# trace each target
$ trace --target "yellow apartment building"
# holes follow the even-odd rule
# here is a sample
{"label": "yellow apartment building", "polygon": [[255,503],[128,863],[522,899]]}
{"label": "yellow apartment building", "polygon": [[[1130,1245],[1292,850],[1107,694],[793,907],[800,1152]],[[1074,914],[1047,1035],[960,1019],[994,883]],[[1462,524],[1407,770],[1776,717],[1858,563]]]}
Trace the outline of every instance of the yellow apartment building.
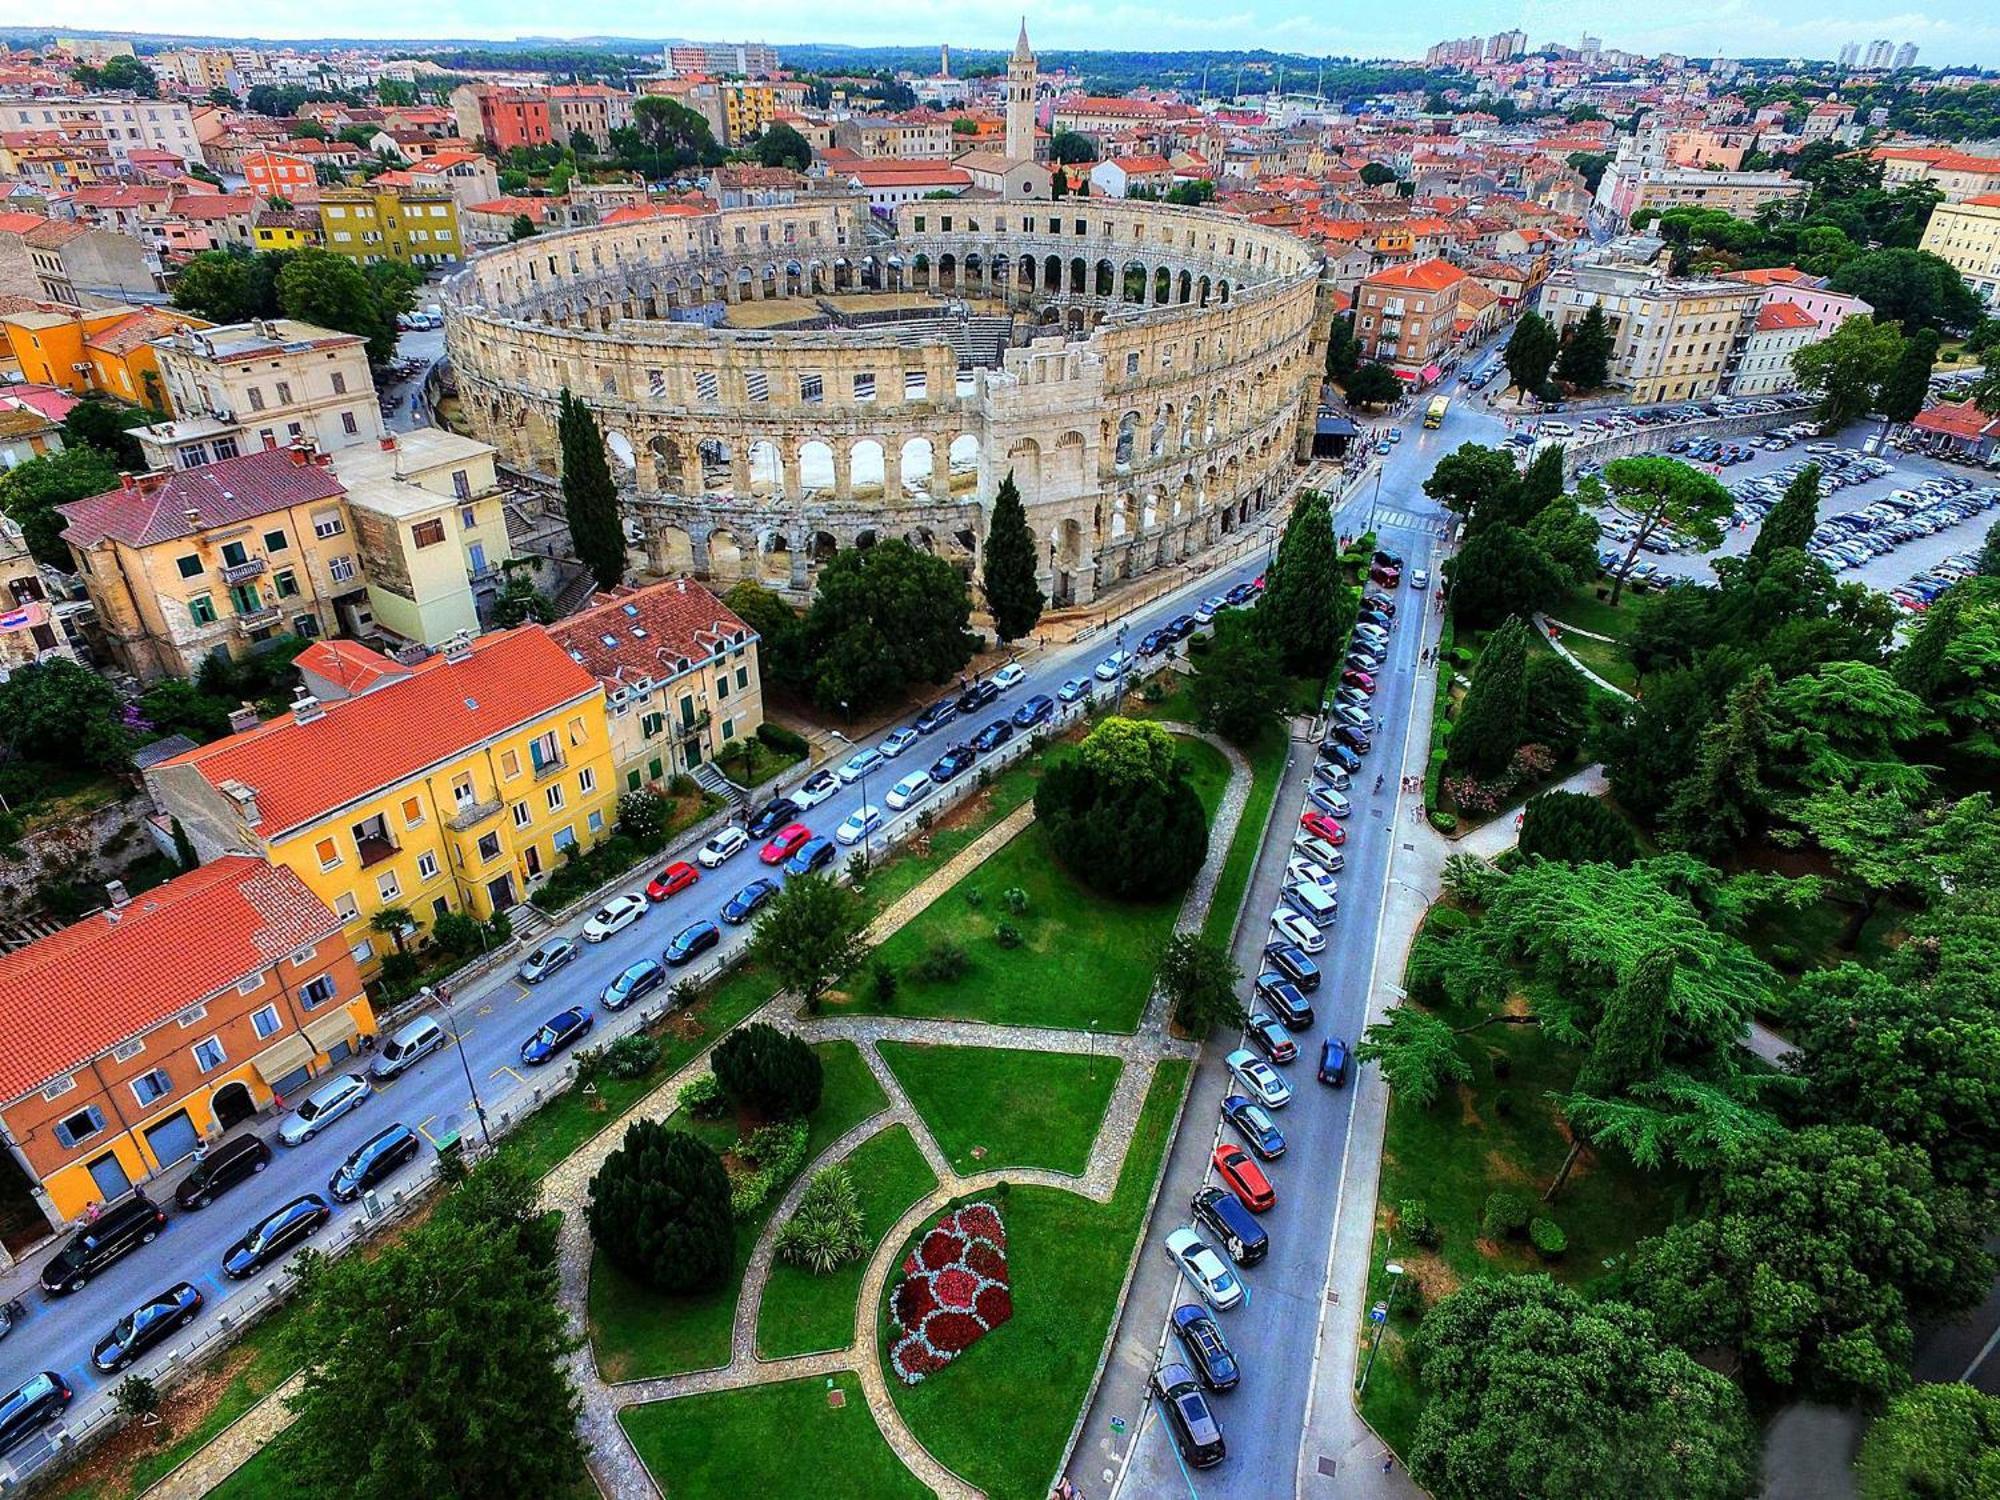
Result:
{"label": "yellow apartment building", "polygon": [[384,259],[419,267],[456,263],[464,254],[456,200],[448,190],[409,188],[387,190],[374,186],[322,189],[319,201],[323,248],[365,264]]}
{"label": "yellow apartment building", "polygon": [[1919,247],[1948,261],[1989,308],[2000,306],[2000,193],[1983,193],[1958,203],[1942,202],[1933,208]]}

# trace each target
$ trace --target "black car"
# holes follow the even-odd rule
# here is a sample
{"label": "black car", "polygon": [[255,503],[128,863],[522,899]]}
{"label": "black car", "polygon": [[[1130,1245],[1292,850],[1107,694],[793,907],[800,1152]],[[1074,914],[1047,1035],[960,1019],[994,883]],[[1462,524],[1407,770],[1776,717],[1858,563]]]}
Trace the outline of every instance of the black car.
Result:
{"label": "black car", "polygon": [[1295,944],[1281,942],[1267,945],[1263,952],[1265,961],[1305,993],[1310,993],[1318,988],[1321,981],[1321,972],[1314,960]]}
{"label": "black car", "polygon": [[215,1198],[251,1176],[262,1172],[272,1159],[271,1149],[265,1141],[254,1135],[245,1135],[216,1146],[192,1169],[175,1190],[176,1204],[185,1211],[207,1207]]}
{"label": "black car", "polygon": [[409,1127],[399,1122],[381,1131],[350,1154],[329,1182],[329,1193],[338,1202],[351,1202],[415,1158],[421,1148],[421,1137]]}
{"label": "black car", "polygon": [[1171,1318],[1173,1333],[1194,1372],[1204,1387],[1211,1391],[1223,1391],[1235,1387],[1240,1379],[1240,1369],[1225,1341],[1219,1326],[1206,1308],[1196,1304],[1187,1304],[1176,1307]]}
{"label": "black car", "polygon": [[1347,1081],[1349,1066],[1349,1054],[1345,1042],[1340,1038],[1329,1036],[1323,1040],[1316,1072],[1318,1081],[1336,1087],[1344,1087]]}
{"label": "black car", "polygon": [[1404,566],[1404,559],[1399,555],[1383,550],[1377,550],[1373,555],[1372,561],[1375,565],[1399,569]]}
{"label": "black car", "polygon": [[1154,1370],[1152,1383],[1168,1426],[1185,1461],[1194,1468],[1208,1468],[1220,1463],[1226,1455],[1226,1447],[1221,1431],[1195,1378],[1185,1366],[1173,1361]]}
{"label": "black car", "polygon": [[1187,639],[1199,625],[1196,617],[1190,613],[1183,613],[1172,618],[1163,629],[1175,640]]}
{"label": "black car", "polygon": [[1253,600],[1258,592],[1254,582],[1247,581],[1234,586],[1224,596],[1231,605],[1241,606]]}
{"label": "black car", "polygon": [[1055,712],[1055,701],[1046,694],[1036,694],[1025,701],[1014,713],[1013,722],[1016,728],[1029,729],[1050,719]]}
{"label": "black car", "polygon": [[1283,1065],[1291,1062],[1297,1058],[1297,1046],[1283,1025],[1269,1015],[1259,1012],[1251,1016],[1245,1028],[1245,1034],[1252,1046],[1273,1064]]}
{"label": "black car", "polygon": [[78,1229],[42,1270],[40,1284],[45,1293],[56,1295],[80,1291],[90,1279],[135,1249],[154,1240],[165,1226],[168,1216],[142,1193],[135,1193],[104,1210],[95,1221]]}
{"label": "black car", "polygon": [[1357,612],[1357,623],[1374,624],[1385,630],[1391,628],[1393,618],[1379,609],[1365,606]]}
{"label": "black car", "polygon": [[1284,973],[1273,970],[1260,973],[1256,981],[1255,996],[1258,1003],[1267,1007],[1274,1016],[1290,1030],[1302,1030],[1312,1026],[1314,1019],[1313,1007],[1299,986]]}
{"label": "black car", "polygon": [[725,904],[720,913],[722,920],[732,925],[739,925],[751,918],[780,888],[776,882],[767,878],[757,878],[734,894]]}
{"label": "black car", "polygon": [[72,1400],[72,1390],[55,1371],[42,1371],[0,1400],[0,1453],[9,1450],[62,1413]]}
{"label": "black car", "polygon": [[92,1363],[101,1373],[112,1373],[124,1369],[140,1355],[192,1321],[204,1304],[203,1294],[190,1283],[184,1281],[175,1284],[125,1315],[93,1348]]}
{"label": "black car", "polygon": [[929,772],[931,780],[938,785],[944,785],[973,765],[976,759],[976,751],[969,745],[961,743],[952,746],[934,763]]}
{"label": "black car", "polygon": [[1141,639],[1137,649],[1138,655],[1143,658],[1155,655],[1172,643],[1173,638],[1165,629],[1156,629],[1146,633]]}
{"label": "black car", "polygon": [[989,679],[972,683],[962,692],[956,702],[957,712],[962,715],[970,714],[997,700],[1001,691],[998,685]]}
{"label": "black car", "polygon": [[1015,729],[1010,721],[1004,718],[993,721],[981,729],[971,741],[972,748],[979,754],[991,753],[1012,738]]}
{"label": "black car", "polygon": [[1351,774],[1360,771],[1363,758],[1348,745],[1337,741],[1331,744],[1323,744],[1319,755],[1320,759],[1332,762]]}
{"label": "black car", "polygon": [[289,1202],[263,1220],[225,1252],[222,1269],[227,1277],[240,1280],[254,1274],[315,1233],[331,1219],[332,1209],[319,1195],[308,1193]]}
{"label": "black car", "polygon": [[680,967],[717,945],[721,936],[719,929],[713,922],[698,921],[681,930],[670,941],[662,953],[662,960],[668,967]]}
{"label": "black car", "polygon": [[940,699],[928,706],[913,723],[920,734],[928,736],[957,716],[958,710],[957,704],[949,699]]}
{"label": "black car", "polygon": [[1197,1189],[1192,1196],[1190,1208],[1196,1226],[1219,1244],[1236,1264],[1246,1266],[1261,1262],[1269,1251],[1269,1236],[1255,1216],[1233,1192],[1212,1184]]}
{"label": "black car", "polygon": [[1357,726],[1342,723],[1333,730],[1333,736],[1337,743],[1345,746],[1359,754],[1366,754],[1372,747],[1372,739],[1364,730]]}
{"label": "black car", "polygon": [[748,833],[754,838],[766,837],[778,828],[797,819],[802,810],[788,797],[777,795],[756,812],[747,827]]}

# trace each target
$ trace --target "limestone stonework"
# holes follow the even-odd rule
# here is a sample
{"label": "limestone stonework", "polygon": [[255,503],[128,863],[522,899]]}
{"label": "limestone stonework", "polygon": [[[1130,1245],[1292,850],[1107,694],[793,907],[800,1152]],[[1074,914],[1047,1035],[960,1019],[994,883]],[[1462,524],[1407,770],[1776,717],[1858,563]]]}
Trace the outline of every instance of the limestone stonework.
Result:
{"label": "limestone stonework", "polygon": [[1043,550],[1043,586],[1054,604],[1087,603],[1100,588],[1200,553],[1277,501],[1293,476],[1318,385],[1324,317],[1317,252],[1289,234],[1209,211],[1140,202],[915,202],[874,218],[861,200],[828,197],[540,235],[483,256],[446,284],[446,340],[468,421],[516,468],[555,472],[555,409],[564,387],[594,407],[648,568],[731,581],[745,575],[802,595],[826,557],[894,535],[974,567],[997,486],[1013,472]]}

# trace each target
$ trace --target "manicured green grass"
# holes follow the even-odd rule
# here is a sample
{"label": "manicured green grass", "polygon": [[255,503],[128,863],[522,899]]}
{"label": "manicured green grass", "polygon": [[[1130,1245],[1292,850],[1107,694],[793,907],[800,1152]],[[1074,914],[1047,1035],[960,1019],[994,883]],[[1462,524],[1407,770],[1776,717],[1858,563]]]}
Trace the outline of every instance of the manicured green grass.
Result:
{"label": "manicured green grass", "polygon": [[1252,768],[1252,778],[1238,823],[1218,877],[1203,931],[1204,938],[1227,947],[1258,855],[1265,826],[1284,771],[1289,748],[1288,735],[1281,727],[1271,726],[1244,752]]}
{"label": "manicured green grass", "polygon": [[[767,1359],[846,1348],[852,1344],[857,1297],[869,1256],[865,1255],[831,1273],[821,1276],[781,1260],[775,1261],[761,1303],[757,1334],[758,1357]],[[844,1163],[857,1190],[863,1216],[863,1235],[870,1253],[900,1216],[934,1187],[937,1179],[905,1125],[897,1124],[864,1142]]]}
{"label": "manicured green grass", "polygon": [[1603,680],[1628,693],[1635,692],[1639,686],[1638,673],[1619,644],[1576,634],[1565,634],[1562,643],[1577,660]]}
{"label": "manicured green grass", "polygon": [[[1011,1320],[979,1341],[949,1367],[914,1387],[891,1382],[892,1396],[913,1433],[940,1462],[996,1500],[1044,1500],[1108,1333],[1135,1238],[1150,1200],[1190,1068],[1185,1060],[1170,1059],[1157,1066],[1116,1191],[1106,1205],[1055,1189],[1025,1186],[992,1195],[1004,1218],[1014,1310]],[[886,1341],[894,1336],[886,1298],[894,1290],[891,1278],[881,1317]]]}
{"label": "manicured green grass", "polygon": [[761,786],[764,782],[806,759],[807,752],[776,749],[757,737],[753,736],[736,742],[747,747],[745,753],[733,760],[718,763],[728,778],[738,786],[746,788]]}
{"label": "manicured green grass", "polygon": [[1180,738],[1179,743],[1180,757],[1188,772],[1190,782],[1212,823],[1230,776],[1230,763],[1223,753],[1205,741],[1191,738]]}
{"label": "manicured green grass", "polygon": [[1082,1173],[1123,1067],[1117,1059],[1089,1054],[884,1042],[878,1048],[946,1156],[961,1174],[1006,1167],[1035,1167],[1074,1174]]}
{"label": "manicured green grass", "polygon": [[[601,1256],[594,1256],[587,1303],[588,1325],[598,1367],[608,1381],[620,1381],[718,1367],[728,1362],[731,1330],[742,1276],[761,1229],[789,1186],[778,1184],[757,1213],[737,1226],[735,1264],[726,1285],[706,1294],[680,1297],[662,1294],[623,1274]],[[825,1083],[820,1107],[810,1119],[807,1164],[854,1125],[885,1108],[888,1101],[854,1044],[838,1040],[815,1047],[825,1063]],[[741,1129],[735,1120],[697,1121],[676,1112],[667,1123],[700,1137],[721,1152],[733,1144]]]}
{"label": "manicured green grass", "polygon": [[[910,1474],[880,1434],[854,1375],[844,1372],[830,1378],[793,1381],[630,1407],[619,1418],[643,1462],[672,1500],[736,1500],[745,1495],[764,1500],[911,1500],[933,1493]],[[845,1397],[837,1409],[828,1402],[830,1385]]]}
{"label": "manicured green grass", "polygon": [[1071,745],[1060,741],[1042,753],[1030,755],[994,778],[988,786],[950,812],[946,823],[901,846],[895,857],[871,871],[862,889],[863,898],[871,911],[880,911],[923,882],[995,824],[1033,796],[1042,772],[1053,758],[1069,753]]}

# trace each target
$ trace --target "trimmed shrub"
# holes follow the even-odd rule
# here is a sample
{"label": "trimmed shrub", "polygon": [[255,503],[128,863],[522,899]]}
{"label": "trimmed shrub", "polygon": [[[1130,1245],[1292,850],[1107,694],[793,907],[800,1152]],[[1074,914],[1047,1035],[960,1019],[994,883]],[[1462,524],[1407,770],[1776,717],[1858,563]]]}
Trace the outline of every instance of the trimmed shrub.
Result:
{"label": "trimmed shrub", "polygon": [[713,1072],[727,1095],[769,1120],[783,1120],[808,1115],[819,1106],[823,1085],[823,1067],[817,1054],[801,1038],[759,1021],[732,1032],[713,1050],[712,1061]]}
{"label": "trimmed shrub", "polygon": [[705,1072],[682,1088],[678,1097],[678,1105],[687,1110],[691,1117],[701,1120],[720,1119],[727,1109],[727,1098],[719,1081],[713,1072]]}
{"label": "trimmed shrub", "polygon": [[995,932],[995,940],[1002,947],[1008,949],[1019,948],[1024,938],[1018,927],[1009,922],[1002,921],[997,926]]}
{"label": "trimmed shrub", "polygon": [[1455,833],[1457,825],[1457,818],[1451,811],[1437,810],[1429,813],[1429,821],[1438,832],[1448,834]]}
{"label": "trimmed shrub", "polygon": [[756,733],[757,739],[773,750],[783,753],[802,755],[808,753],[809,745],[803,736],[772,722],[766,721],[758,726]]}
{"label": "trimmed shrub", "polygon": [[968,887],[963,894],[963,898],[968,906],[975,909],[982,908],[985,898],[983,890],[975,887]]}
{"label": "trimmed shrub", "polygon": [[629,1079],[644,1076],[658,1063],[661,1051],[659,1044],[654,1038],[642,1032],[633,1032],[616,1039],[604,1049],[601,1065],[604,1074],[612,1078]]}
{"label": "trimmed shrub", "polygon": [[1002,892],[1002,899],[1008,910],[1015,915],[1023,915],[1028,911],[1030,904],[1029,893],[1022,887],[1011,887]]}
{"label": "trimmed shrub", "polygon": [[870,974],[875,1005],[884,1011],[892,1009],[899,981],[894,967],[878,956],[870,963]]}
{"label": "trimmed shrub", "polygon": [[961,978],[969,971],[971,964],[969,956],[961,946],[947,941],[940,941],[933,944],[927,953],[913,964],[911,971],[914,977],[923,983],[943,983]]}
{"label": "trimmed shrub", "polygon": [[637,1120],[629,1126],[620,1146],[608,1156],[590,1184],[586,1221],[595,1244],[616,1267],[659,1291],[681,1294],[713,1290],[724,1283],[734,1262],[735,1230],[730,1206],[731,1184],[718,1155],[698,1138],[653,1120]]}
{"label": "trimmed shrub", "polygon": [[754,1170],[736,1177],[731,1182],[730,1203],[732,1215],[740,1221],[753,1215],[780,1185],[788,1181],[805,1164],[808,1130],[804,1121],[800,1119],[760,1127],[750,1137],[738,1139],[734,1149],[737,1157],[754,1163]]}
{"label": "trimmed shrub", "polygon": [[1524,1195],[1508,1190],[1496,1190],[1487,1197],[1481,1222],[1481,1234],[1491,1240],[1518,1237],[1525,1232],[1533,1216],[1533,1205]]}
{"label": "trimmed shrub", "polygon": [[1545,1217],[1536,1217],[1530,1223],[1528,1233],[1529,1240],[1534,1249],[1543,1259],[1552,1261],[1560,1258],[1567,1249],[1567,1235],[1555,1220]]}
{"label": "trimmed shrub", "polygon": [[1398,1205],[1398,1219],[1404,1233],[1413,1243],[1426,1248],[1436,1248],[1442,1241],[1442,1231],[1430,1215],[1424,1199],[1405,1199]]}

